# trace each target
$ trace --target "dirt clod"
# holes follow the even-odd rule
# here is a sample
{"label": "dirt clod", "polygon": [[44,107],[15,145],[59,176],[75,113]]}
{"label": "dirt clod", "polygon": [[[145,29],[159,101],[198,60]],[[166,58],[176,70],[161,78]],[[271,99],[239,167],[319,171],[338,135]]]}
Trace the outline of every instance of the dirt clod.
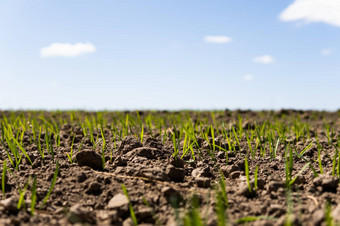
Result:
{"label": "dirt clod", "polygon": [[103,168],[102,162],[102,158],[100,154],[96,153],[95,151],[89,150],[82,150],[77,153],[75,157],[77,162],[79,166],[88,166],[96,170],[102,170]]}
{"label": "dirt clod", "polygon": [[165,181],[169,181],[169,178],[167,174],[159,167],[152,167],[154,168],[150,168],[142,169],[139,175],[152,180]]}
{"label": "dirt clod", "polygon": [[174,201],[178,202],[182,200],[183,197],[182,196],[177,190],[171,187],[163,187],[161,191],[164,196],[169,203],[173,203]]}
{"label": "dirt clod", "polygon": [[241,175],[241,171],[233,171],[233,172],[229,174],[229,177],[232,179],[236,179],[240,177]]}
{"label": "dirt clod", "polygon": [[178,182],[182,182],[184,179],[185,175],[185,171],[184,169],[175,167],[171,165],[169,165],[166,169],[166,173],[170,179],[171,181]]}
{"label": "dirt clod", "polygon": [[159,150],[155,148],[145,147],[139,147],[141,148],[137,148],[133,150],[138,156],[147,157],[145,158],[151,159],[155,159],[157,155],[158,151]]}
{"label": "dirt clod", "polygon": [[170,164],[178,168],[183,168],[184,166],[184,161],[182,159],[173,157],[172,155],[170,158]]}
{"label": "dirt clod", "polygon": [[116,157],[113,163],[114,166],[127,166],[128,161],[127,159],[120,156]]}
{"label": "dirt clod", "polygon": [[196,177],[195,181],[196,181],[197,186],[203,188],[207,188],[211,186],[211,179],[207,177]]}
{"label": "dirt clod", "polygon": [[221,170],[225,176],[226,177],[227,177],[232,173],[236,171],[240,171],[240,168],[237,166],[233,164],[233,165],[222,166],[221,169]]}
{"label": "dirt clod", "polygon": [[256,193],[254,189],[254,185],[252,182],[250,186],[251,186],[251,191],[249,188],[248,184],[245,182],[240,184],[238,189],[237,192],[238,195],[243,196],[250,198],[255,196],[256,194]]}
{"label": "dirt clod", "polygon": [[284,214],[286,213],[286,207],[285,209],[282,205],[276,204],[271,204],[268,211],[269,214],[275,217],[280,217]]}
{"label": "dirt clod", "polygon": [[84,182],[87,178],[86,174],[84,172],[80,172],[77,176],[77,181],[81,183],[82,182]]}
{"label": "dirt clod", "polygon": [[268,183],[267,188],[269,192],[275,192],[279,190],[279,188],[282,188],[286,185],[285,184],[284,182],[276,181],[272,181]]}
{"label": "dirt clod", "polygon": [[86,192],[89,194],[92,194],[97,195],[101,193],[102,192],[101,187],[101,185],[97,182],[92,182],[89,186],[89,187]]}
{"label": "dirt clod", "polygon": [[154,222],[151,210],[149,209],[151,208],[146,207],[142,207],[136,210],[136,215],[141,221],[145,223],[145,222],[152,223]]}
{"label": "dirt clod", "polygon": [[209,166],[205,166],[203,167],[197,168],[192,171],[192,175],[194,178],[201,177],[211,177],[212,175],[211,171]]}
{"label": "dirt clod", "polygon": [[136,148],[143,147],[142,143],[133,136],[126,136],[122,141],[122,142],[117,151],[122,154],[125,154],[131,151]]}
{"label": "dirt clod", "polygon": [[321,186],[323,190],[323,191],[327,191],[336,192],[336,191],[338,184],[338,178],[323,174],[313,180],[313,184],[317,186]]}

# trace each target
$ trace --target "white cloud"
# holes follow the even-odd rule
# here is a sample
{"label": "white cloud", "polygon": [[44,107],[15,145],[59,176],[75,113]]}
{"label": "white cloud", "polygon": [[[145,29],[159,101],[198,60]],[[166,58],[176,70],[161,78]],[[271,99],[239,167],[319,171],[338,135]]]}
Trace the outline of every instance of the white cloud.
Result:
{"label": "white cloud", "polygon": [[292,4],[287,7],[278,17],[283,21],[302,21],[307,23],[316,22],[321,22],[329,24],[336,26],[340,26],[340,0],[295,0]]}
{"label": "white cloud", "polygon": [[243,80],[247,81],[248,82],[254,80],[254,76],[251,74],[247,74],[243,76]]}
{"label": "white cloud", "polygon": [[45,58],[50,57],[75,57],[88,53],[93,53],[96,51],[96,47],[93,44],[89,43],[78,43],[74,44],[66,43],[52,43],[52,44],[46,47],[41,48],[40,53],[41,57]]}
{"label": "white cloud", "polygon": [[221,44],[228,43],[232,41],[232,38],[227,36],[206,36],[204,39],[205,42],[212,43]]}
{"label": "white cloud", "polygon": [[257,63],[268,64],[275,62],[275,58],[269,55],[262,55],[264,56],[260,56],[253,58],[253,62]]}
{"label": "white cloud", "polygon": [[322,50],[321,51],[321,55],[324,56],[328,56],[332,54],[333,52],[333,50],[331,49],[324,49]]}

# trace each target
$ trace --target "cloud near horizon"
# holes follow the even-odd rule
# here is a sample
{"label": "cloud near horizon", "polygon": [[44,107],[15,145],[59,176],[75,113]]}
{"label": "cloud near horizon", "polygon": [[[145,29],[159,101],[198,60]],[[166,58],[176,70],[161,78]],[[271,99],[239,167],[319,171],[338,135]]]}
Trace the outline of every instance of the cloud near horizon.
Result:
{"label": "cloud near horizon", "polygon": [[340,27],[340,0],[296,0],[291,4],[279,15],[279,19],[283,21],[302,21],[308,23],[317,22],[321,22],[329,24]]}
{"label": "cloud near horizon", "polygon": [[204,39],[204,41],[210,43],[221,44],[228,43],[232,41],[232,38],[228,36],[206,36]]}
{"label": "cloud near horizon", "polygon": [[41,48],[40,52],[40,56],[44,58],[53,57],[76,57],[85,54],[89,53],[93,53],[96,51],[96,47],[92,44],[88,42],[86,43],[80,43],[80,42],[75,44],[65,43],[53,43],[50,45],[46,47]]}
{"label": "cloud near horizon", "polygon": [[253,62],[257,63],[266,64],[274,63],[275,62],[275,58],[270,55],[262,55],[264,56],[260,56],[253,58]]}

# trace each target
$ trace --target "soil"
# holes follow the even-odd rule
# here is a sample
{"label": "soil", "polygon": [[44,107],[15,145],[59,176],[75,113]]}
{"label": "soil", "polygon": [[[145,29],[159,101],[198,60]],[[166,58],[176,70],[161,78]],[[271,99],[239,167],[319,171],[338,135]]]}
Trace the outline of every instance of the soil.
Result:
{"label": "soil", "polygon": [[[235,125],[238,116],[244,118],[244,130],[249,129],[268,120],[282,120],[291,123],[294,118],[299,118],[310,125],[311,138],[296,141],[293,133],[289,138],[299,153],[318,136],[319,141],[326,153],[321,155],[324,173],[316,178],[308,167],[296,180],[292,186],[291,192],[287,194],[284,149],[283,144],[279,144],[276,157],[272,159],[268,154],[264,158],[258,154],[253,158],[248,157],[251,184],[254,184],[255,166],[259,167],[256,193],[249,191],[245,172],[245,155],[249,149],[246,137],[242,139],[236,153],[216,150],[212,156],[212,147],[203,139],[199,139],[202,151],[199,158],[197,151],[195,161],[190,154],[181,159],[172,156],[174,148],[170,135],[163,144],[163,138],[157,131],[157,127],[152,133],[146,127],[142,143],[136,136],[130,135],[121,140],[117,138],[115,144],[111,129],[105,128],[106,147],[104,156],[106,164],[103,169],[101,150],[104,142],[99,142],[95,148],[88,137],[83,137],[82,129],[75,122],[62,125],[60,133],[61,137],[60,147],[53,143],[54,159],[48,153],[42,161],[37,146],[29,140],[30,133],[25,135],[23,144],[33,163],[33,166],[24,157],[18,171],[12,169],[13,174],[7,173],[5,191],[0,206],[0,225],[69,225],[77,223],[91,225],[133,225],[130,209],[130,203],[139,225],[180,225],[184,216],[197,200],[199,204],[198,210],[206,225],[217,225],[217,221],[215,192],[222,174],[225,181],[228,200],[228,206],[226,212],[229,224],[236,225],[239,219],[251,216],[264,216],[245,224],[250,225],[283,225],[288,217],[294,225],[326,225],[327,212],[329,208],[334,221],[340,219],[340,189],[337,177],[332,176],[332,157],[335,152],[335,147],[329,144],[324,133],[324,123],[330,123],[335,130],[334,140],[335,144],[340,134],[339,112],[321,112],[284,110],[276,112],[226,111],[216,114],[216,121],[223,122],[227,125]],[[20,210],[16,208],[19,198],[19,189],[23,189],[26,183],[35,176],[37,177],[37,207],[33,217],[30,212],[32,182],[28,186],[25,195],[25,207]],[[213,123],[209,112],[150,112],[156,116],[188,114],[192,121],[206,119],[206,124]],[[41,208],[42,202],[50,187],[56,167],[56,161],[59,161],[59,173],[53,190],[45,206]],[[317,148],[314,146],[305,153],[306,158],[313,160],[311,164],[319,173]],[[293,176],[297,174],[307,162],[295,156]],[[68,113],[40,112],[47,118],[69,118]],[[72,164],[67,156],[71,149],[72,134],[76,134]],[[5,149],[0,143],[0,161],[2,166],[7,156]],[[19,114],[30,114],[27,112],[2,112],[2,115]],[[129,200],[123,191],[122,184],[127,188]],[[95,115],[95,113],[83,112],[79,115]],[[166,130],[170,133],[175,131],[170,125]],[[144,118],[149,112],[139,112]],[[220,143],[224,148],[227,143]]]}

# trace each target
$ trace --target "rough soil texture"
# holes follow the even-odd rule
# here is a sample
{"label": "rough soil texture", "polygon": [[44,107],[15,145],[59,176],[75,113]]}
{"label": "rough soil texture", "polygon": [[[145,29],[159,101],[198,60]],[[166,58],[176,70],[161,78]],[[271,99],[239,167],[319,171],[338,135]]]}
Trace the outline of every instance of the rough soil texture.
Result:
{"label": "rough soil texture", "polygon": [[[329,155],[322,153],[321,158],[324,173],[315,179],[313,172],[308,168],[298,177],[292,186],[292,192],[288,195],[286,187],[285,160],[283,144],[278,145],[276,157],[272,160],[268,154],[264,157],[257,154],[254,158],[248,157],[251,183],[254,184],[254,168],[258,166],[258,192],[249,192],[246,179],[244,158],[249,148],[246,138],[241,139],[237,152],[227,152],[216,149],[212,156],[213,149],[204,139],[200,138],[201,158],[196,151],[196,160],[189,154],[182,159],[176,159],[172,156],[174,148],[170,135],[163,144],[163,137],[155,130],[152,137],[150,131],[145,129],[143,144],[137,136],[130,135],[121,140],[117,139],[114,146],[112,131],[106,127],[105,132],[106,147],[105,154],[105,166],[103,170],[101,149],[104,142],[101,142],[94,148],[88,137],[84,137],[80,127],[75,124],[66,124],[61,127],[61,140],[59,148],[54,142],[54,161],[59,161],[59,171],[55,186],[45,206],[40,209],[42,202],[50,186],[56,165],[47,153],[43,162],[36,145],[30,142],[28,133],[23,145],[33,162],[32,166],[24,157],[18,171],[12,169],[13,174],[7,173],[6,190],[0,205],[0,225],[69,225],[77,223],[92,225],[133,225],[129,207],[130,202],[139,225],[177,225],[192,206],[193,197],[198,198],[200,215],[206,225],[217,225],[215,191],[222,174],[225,180],[228,199],[227,215],[229,224],[233,225],[237,224],[237,220],[247,216],[267,216],[245,224],[250,225],[283,225],[289,216],[294,225],[325,225],[326,206],[330,204],[330,210],[334,220],[340,220],[340,189],[337,177],[331,176],[332,166],[332,158],[335,152],[335,147],[327,142],[324,132],[323,124],[326,120],[335,127],[334,143],[340,134],[338,113],[291,111],[269,112],[255,112],[245,111],[233,112],[227,111],[216,116],[227,125],[235,124],[238,114],[245,119],[243,127],[247,130],[268,119],[282,120],[299,117],[301,121],[309,123],[312,136],[308,139],[295,141],[294,134],[289,137],[299,153],[318,135],[320,144]],[[26,209],[17,210],[16,206],[19,198],[19,188],[23,189],[29,178],[37,177],[37,205],[35,215],[31,216],[30,212],[31,182],[28,187],[25,196]],[[312,165],[319,173],[317,148],[314,146],[304,154],[307,159],[313,160]],[[302,158],[294,157],[294,176],[298,173],[306,163]],[[66,155],[70,152],[72,139],[71,134],[75,134],[73,161],[72,165]],[[7,158],[5,148],[0,144],[0,162]],[[127,187],[129,199],[123,194],[122,183]],[[188,112],[194,121],[203,116]],[[227,144],[217,136],[215,140],[223,147]],[[52,113],[47,112],[45,117],[52,117]],[[175,131],[171,128],[167,128],[169,134]],[[170,114],[165,111],[153,114]],[[291,200],[291,208],[287,200]],[[182,154],[181,146],[179,156]],[[45,138],[41,137],[43,143]]]}

